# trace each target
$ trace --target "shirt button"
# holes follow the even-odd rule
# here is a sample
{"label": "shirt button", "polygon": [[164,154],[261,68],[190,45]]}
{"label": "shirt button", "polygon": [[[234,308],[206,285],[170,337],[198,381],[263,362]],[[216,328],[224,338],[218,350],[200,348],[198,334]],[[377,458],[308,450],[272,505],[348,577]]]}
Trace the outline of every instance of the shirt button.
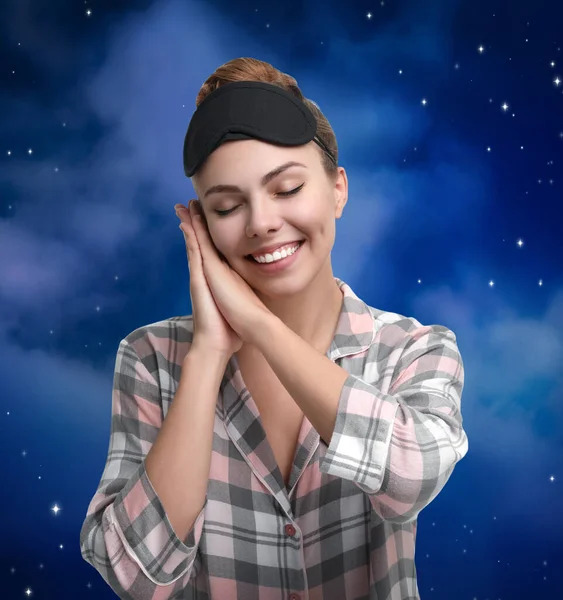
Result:
{"label": "shirt button", "polygon": [[300,595],[295,593],[290,594],[290,595],[288,600],[300,600]]}
{"label": "shirt button", "polygon": [[[289,524],[285,526],[285,532],[288,536],[292,537],[295,535],[296,531],[295,527],[293,525]],[[293,594],[290,596],[290,600],[299,600],[299,596]]]}

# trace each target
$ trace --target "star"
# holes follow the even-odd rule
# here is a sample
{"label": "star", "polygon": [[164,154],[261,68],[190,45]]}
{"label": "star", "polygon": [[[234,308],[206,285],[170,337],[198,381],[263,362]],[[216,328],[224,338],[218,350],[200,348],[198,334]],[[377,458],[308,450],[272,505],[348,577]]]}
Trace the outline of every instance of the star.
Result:
{"label": "star", "polygon": [[509,108],[509,104],[508,106],[506,102],[501,106],[504,111],[505,111]]}
{"label": "star", "polygon": [[484,47],[482,45],[478,47],[478,51],[481,53],[485,52],[484,51]]}
{"label": "star", "polygon": [[61,509],[58,505],[55,504],[52,508],[51,510],[57,515],[58,513]]}
{"label": "star", "polygon": [[552,474],[549,479],[550,479],[551,482],[554,482],[555,480],[555,478]]}
{"label": "star", "polygon": [[561,79],[560,81],[559,77],[557,77],[554,79],[554,83],[557,87],[561,83]]}

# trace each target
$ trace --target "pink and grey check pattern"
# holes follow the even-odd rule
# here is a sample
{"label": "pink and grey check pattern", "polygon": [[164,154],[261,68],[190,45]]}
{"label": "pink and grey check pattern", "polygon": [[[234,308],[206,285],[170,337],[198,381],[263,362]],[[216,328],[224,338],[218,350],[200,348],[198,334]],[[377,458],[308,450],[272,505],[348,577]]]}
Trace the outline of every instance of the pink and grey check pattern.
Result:
{"label": "pink and grey check pattern", "polygon": [[303,421],[289,483],[285,486],[253,401],[245,387],[234,355],[228,364],[218,393],[210,475],[205,505],[184,540],[178,538],[147,475],[144,460],[154,442],[176,392],[183,362],[192,340],[192,316],[175,317],[138,328],[121,341],[117,353],[113,385],[111,429],[107,461],[97,489],[89,505],[80,534],[81,553],[120,598],[132,600],[204,599],[209,600],[419,600],[415,563],[415,545],[418,513],[436,497],[469,447],[460,409],[465,370],[454,332],[441,325],[422,326],[416,319],[372,308],[359,299],[344,281],[335,278],[345,296],[336,332],[327,356],[350,374],[341,391],[335,430],[328,448],[305,416]]}

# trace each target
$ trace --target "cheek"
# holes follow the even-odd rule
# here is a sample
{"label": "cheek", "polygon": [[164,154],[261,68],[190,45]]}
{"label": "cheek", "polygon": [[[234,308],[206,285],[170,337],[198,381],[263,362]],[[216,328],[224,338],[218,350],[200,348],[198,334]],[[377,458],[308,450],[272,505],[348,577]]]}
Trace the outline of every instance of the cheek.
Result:
{"label": "cheek", "polygon": [[234,252],[234,248],[236,247],[232,234],[228,230],[221,228],[215,227],[210,229],[210,237],[218,253],[224,258],[227,256],[232,256]]}
{"label": "cheek", "polygon": [[312,236],[331,236],[334,232],[334,216],[330,214],[326,211],[326,205],[319,202],[319,203],[303,214],[300,220],[304,232]]}
{"label": "cheek", "polygon": [[335,234],[335,223],[334,218],[329,218],[331,219],[328,219],[322,223],[322,233],[324,236],[328,236],[333,237]]}

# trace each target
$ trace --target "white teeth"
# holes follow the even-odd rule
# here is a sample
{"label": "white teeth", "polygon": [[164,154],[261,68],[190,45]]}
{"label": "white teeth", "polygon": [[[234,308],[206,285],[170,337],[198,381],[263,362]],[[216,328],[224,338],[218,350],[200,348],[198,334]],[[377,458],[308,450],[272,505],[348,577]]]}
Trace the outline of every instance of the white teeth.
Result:
{"label": "white teeth", "polygon": [[277,250],[272,254],[269,253],[262,256],[252,256],[256,261],[262,263],[269,263],[274,262],[291,255],[299,248],[300,243],[297,243],[294,247],[290,248],[283,248],[281,251]]}

